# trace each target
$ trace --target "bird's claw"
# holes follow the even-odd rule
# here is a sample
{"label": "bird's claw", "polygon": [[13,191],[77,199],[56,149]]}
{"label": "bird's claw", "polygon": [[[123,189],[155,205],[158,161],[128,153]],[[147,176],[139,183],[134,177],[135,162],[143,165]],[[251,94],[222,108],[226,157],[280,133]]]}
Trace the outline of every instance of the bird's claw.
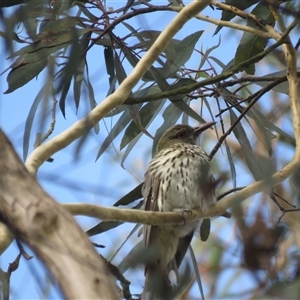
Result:
{"label": "bird's claw", "polygon": [[[173,209],[173,212],[178,212],[180,215],[183,221],[183,225],[187,224],[186,223],[186,220],[184,216],[184,213],[187,213],[191,215],[192,213],[193,212],[189,209],[185,209],[180,208],[176,209]],[[179,225],[174,225],[174,227],[176,227]]]}

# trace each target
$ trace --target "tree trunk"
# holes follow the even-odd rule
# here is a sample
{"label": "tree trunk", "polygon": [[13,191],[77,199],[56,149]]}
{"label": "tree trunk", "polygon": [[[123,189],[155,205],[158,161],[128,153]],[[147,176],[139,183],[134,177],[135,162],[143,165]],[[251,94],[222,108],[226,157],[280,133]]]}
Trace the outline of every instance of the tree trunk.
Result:
{"label": "tree trunk", "polygon": [[71,299],[120,299],[116,285],[102,260],[93,247],[86,235],[68,212],[44,191],[32,176],[28,172],[4,134],[0,129],[0,220],[8,226],[16,237],[28,245],[44,263],[56,280],[66,298]]}

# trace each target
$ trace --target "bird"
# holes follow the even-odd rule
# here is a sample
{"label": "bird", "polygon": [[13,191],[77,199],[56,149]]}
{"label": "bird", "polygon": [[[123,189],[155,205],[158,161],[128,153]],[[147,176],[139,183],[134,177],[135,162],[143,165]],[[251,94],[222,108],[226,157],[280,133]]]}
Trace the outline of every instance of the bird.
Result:
{"label": "bird", "polygon": [[[198,137],[204,131],[213,126],[216,122],[208,122],[196,127],[192,127],[185,124],[177,124],[167,130],[158,141],[155,155],[150,162],[147,170],[145,174],[145,182],[142,189],[142,194],[144,198],[144,209],[148,211],[169,212],[177,211],[181,212],[196,209],[200,209],[205,212],[208,207],[216,202],[215,187],[215,180],[212,174],[208,156],[204,150],[197,143]],[[143,240],[145,249],[149,259],[145,263],[145,282],[142,299],[172,299],[172,289],[169,277],[169,272],[173,269],[177,275],[177,271],[191,242],[196,228],[200,225],[201,221],[194,221],[196,222],[185,223],[181,225],[170,225],[156,226],[144,225],[143,230]]]}

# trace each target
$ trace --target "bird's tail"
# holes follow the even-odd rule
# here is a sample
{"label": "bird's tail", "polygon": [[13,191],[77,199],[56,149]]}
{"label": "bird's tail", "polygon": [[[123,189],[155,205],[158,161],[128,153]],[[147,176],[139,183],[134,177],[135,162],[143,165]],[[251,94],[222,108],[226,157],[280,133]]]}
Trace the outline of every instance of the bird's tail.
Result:
{"label": "bird's tail", "polygon": [[166,270],[165,271],[159,270],[159,268],[152,266],[147,266],[146,271],[146,277],[144,290],[142,296],[142,300],[168,300],[172,299],[172,289],[169,278],[168,279],[168,274]]}

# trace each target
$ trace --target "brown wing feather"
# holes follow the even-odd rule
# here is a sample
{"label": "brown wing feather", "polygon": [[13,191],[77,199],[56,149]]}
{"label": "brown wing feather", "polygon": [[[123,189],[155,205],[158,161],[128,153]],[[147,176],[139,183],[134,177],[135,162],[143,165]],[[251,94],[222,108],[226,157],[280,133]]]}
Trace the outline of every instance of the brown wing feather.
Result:
{"label": "brown wing feather", "polygon": [[[152,177],[149,171],[145,176],[145,181],[143,189],[144,203],[144,209],[147,211],[158,211],[158,203],[157,199],[158,197],[160,184],[160,180],[156,178],[157,179],[153,179],[153,175]],[[144,238],[144,245],[147,247],[149,244],[149,242],[151,234],[151,226],[149,225],[144,225],[144,232],[143,230]]]}

